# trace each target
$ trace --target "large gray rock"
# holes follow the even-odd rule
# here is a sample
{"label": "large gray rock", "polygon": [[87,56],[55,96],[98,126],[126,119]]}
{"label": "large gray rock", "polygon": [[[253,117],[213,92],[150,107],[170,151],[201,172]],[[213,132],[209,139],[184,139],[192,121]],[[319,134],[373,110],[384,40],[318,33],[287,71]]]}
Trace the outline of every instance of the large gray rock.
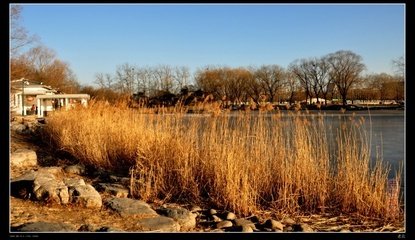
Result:
{"label": "large gray rock", "polygon": [[10,163],[12,167],[32,167],[37,165],[37,156],[35,151],[27,149],[17,149],[17,150],[10,154]]}
{"label": "large gray rock", "polygon": [[138,220],[137,225],[142,231],[149,231],[168,232],[176,232],[180,231],[180,227],[179,223],[175,221],[171,218],[163,216],[157,216],[150,218],[146,218]]}
{"label": "large gray rock", "polygon": [[116,197],[121,198],[127,198],[129,194],[129,189],[120,184],[101,183],[99,183],[96,189],[102,192],[108,193]]}
{"label": "large gray rock", "polygon": [[55,175],[45,170],[43,171],[32,171],[12,180],[11,183],[11,191],[12,195],[19,197],[23,197],[18,193],[24,192],[28,198],[31,198],[36,200],[59,203],[60,204],[67,204],[69,201],[69,196],[68,189],[64,183],[60,180],[55,177]]}
{"label": "large gray rock", "polygon": [[115,211],[121,215],[123,217],[147,217],[158,216],[158,214],[146,203],[144,201],[131,199],[127,198],[111,198],[106,201],[106,205],[111,209]]}
{"label": "large gray rock", "polygon": [[39,173],[34,180],[33,185],[33,189],[34,197],[38,200],[50,201],[63,204],[67,204],[69,201],[69,195],[67,186],[60,180],[56,179],[55,175],[45,172],[47,173]]}
{"label": "large gray rock", "polygon": [[57,222],[58,223],[44,222],[40,222],[26,223],[16,228],[16,231],[25,232],[75,232],[78,230],[73,225],[65,223]]}
{"label": "large gray rock", "polygon": [[196,218],[197,214],[195,214],[181,207],[162,207],[158,209],[157,208],[157,213],[172,218],[177,221],[180,225],[182,230],[188,230],[192,229],[196,227]]}
{"label": "large gray rock", "polygon": [[79,185],[74,185],[69,187],[70,202],[77,204],[81,206],[89,208],[100,208],[102,205],[102,199],[100,194],[96,191],[94,187],[89,184],[83,184],[85,185],[77,184]]}
{"label": "large gray rock", "polygon": [[73,187],[81,185],[84,186],[86,185],[85,181],[83,179],[73,178],[65,178],[64,180],[64,184],[69,187]]}

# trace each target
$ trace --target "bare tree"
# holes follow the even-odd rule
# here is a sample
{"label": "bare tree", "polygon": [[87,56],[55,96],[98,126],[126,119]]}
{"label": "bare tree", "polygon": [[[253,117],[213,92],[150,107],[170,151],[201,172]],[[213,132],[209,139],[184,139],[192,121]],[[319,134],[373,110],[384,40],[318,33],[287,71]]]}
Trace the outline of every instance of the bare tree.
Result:
{"label": "bare tree", "polygon": [[243,98],[248,94],[246,94],[247,84],[250,78],[251,78],[251,74],[247,69],[243,68],[224,68],[223,71],[223,77],[222,81],[224,81],[225,85],[225,89],[227,98],[235,103],[239,103],[245,100],[247,100]]}
{"label": "bare tree", "polygon": [[213,94],[214,98],[217,99],[221,99],[226,96],[225,85],[223,79],[223,73],[222,75],[223,70],[221,68],[213,66],[208,66],[203,69],[198,69],[195,75],[195,80],[198,87],[209,93]]}
{"label": "bare tree", "polygon": [[396,59],[392,60],[392,64],[395,71],[395,74],[401,78],[403,82],[405,74],[405,60],[403,56],[400,57]]}
{"label": "bare tree", "polygon": [[278,94],[279,90],[281,90],[285,83],[285,70],[281,67],[277,65],[264,65],[255,71],[255,76],[260,84],[261,87],[268,96],[270,102],[274,102],[275,101]]}
{"label": "bare tree", "polygon": [[360,79],[360,73],[365,69],[365,65],[362,62],[362,57],[350,51],[341,50],[327,55],[327,58],[330,65],[331,66],[329,74],[333,81],[335,83],[342,98],[343,106],[347,105],[347,99],[348,93],[352,86],[357,83]]}
{"label": "bare tree", "polygon": [[45,68],[49,65],[51,65],[54,60],[56,59],[56,55],[55,51],[42,45],[32,48],[26,53],[24,55],[27,59],[28,63],[30,63],[37,71],[44,72]]}
{"label": "bare tree", "polygon": [[369,85],[372,90],[377,92],[378,97],[381,101],[388,100],[395,100],[399,101],[404,99],[404,87],[403,83],[398,76],[393,76],[389,74],[385,73],[381,73],[379,74],[373,74],[369,75],[365,78]]}
{"label": "bare tree", "polygon": [[114,80],[110,73],[103,74],[105,73],[96,73],[95,76],[95,80],[94,82],[101,88],[112,89]]}
{"label": "bare tree", "polygon": [[300,84],[300,86],[304,89],[306,96],[306,103],[308,99],[309,97],[311,102],[312,94],[311,96],[312,88],[312,78],[310,74],[309,69],[310,62],[305,59],[300,59],[302,60],[296,60],[289,65],[289,71],[293,74]]}
{"label": "bare tree", "polygon": [[149,96],[149,90],[151,78],[152,71],[151,70],[149,67],[140,67],[142,68],[137,68],[136,74],[137,76],[137,93],[141,93],[146,96]]}
{"label": "bare tree", "polygon": [[115,75],[116,83],[116,88],[122,93],[132,95],[134,92],[134,81],[135,83],[134,74],[134,67],[127,63],[125,63],[117,67]]}
{"label": "bare tree", "polygon": [[175,67],[174,70],[173,74],[173,78],[175,82],[176,88],[175,93],[179,93],[183,87],[187,86],[189,82],[190,74],[189,68],[184,66],[180,66],[182,67]]}
{"label": "bare tree", "polygon": [[155,67],[154,67],[152,72],[153,76],[153,80],[155,81],[156,90],[167,92],[171,93],[173,90],[173,73],[172,68],[168,65],[159,65]]}
{"label": "bare tree", "polygon": [[43,83],[51,86],[65,92],[76,92],[79,88],[79,83],[78,83],[75,75],[70,68],[69,64],[61,60],[56,58],[54,51],[44,46],[38,46],[21,55],[17,58],[13,58],[11,62],[11,67],[12,79],[20,78],[22,77]]}
{"label": "bare tree", "polygon": [[288,93],[288,102],[291,104],[293,104],[296,98],[296,94],[298,91],[300,86],[294,75],[291,71],[287,71],[286,74],[286,90]]}
{"label": "bare tree", "polygon": [[314,59],[312,63],[313,69],[312,67],[312,71],[313,85],[314,93],[317,99],[318,102],[319,100],[320,93],[322,95],[325,100],[325,105],[327,105],[327,98],[329,91],[330,90],[328,86],[329,86],[332,80],[329,76],[330,66],[327,60],[324,56],[323,58]]}
{"label": "bare tree", "polygon": [[28,34],[28,32],[25,28],[21,26],[21,16],[22,6],[20,5],[11,5],[10,10],[10,50],[11,56],[16,57],[19,53],[20,49],[25,46],[27,46],[37,41],[38,38],[36,36],[32,36]]}
{"label": "bare tree", "polygon": [[263,90],[259,81],[255,76],[256,67],[252,66],[248,68],[249,73],[250,72],[249,76],[246,80],[246,93],[247,97],[251,98],[253,102],[254,102],[259,105],[261,97],[264,93],[264,90]]}
{"label": "bare tree", "polygon": [[27,78],[34,75],[35,70],[31,65],[31,64],[25,56],[21,56],[13,58],[10,61],[10,78],[11,80],[23,78]]}
{"label": "bare tree", "polygon": [[104,75],[103,73],[96,73],[95,76],[95,81],[94,81],[100,88],[104,88],[106,87]]}

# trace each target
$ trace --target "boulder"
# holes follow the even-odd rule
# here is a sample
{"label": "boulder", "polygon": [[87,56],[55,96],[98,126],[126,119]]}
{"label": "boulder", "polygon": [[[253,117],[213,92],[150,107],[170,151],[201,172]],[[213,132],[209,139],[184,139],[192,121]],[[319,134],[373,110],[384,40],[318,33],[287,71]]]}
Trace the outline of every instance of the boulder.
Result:
{"label": "boulder", "polygon": [[70,201],[73,203],[78,204],[84,207],[91,208],[100,208],[102,205],[102,199],[100,194],[96,191],[94,187],[89,184],[77,184],[79,185],[74,185],[69,187],[69,189]]}
{"label": "boulder", "polygon": [[60,180],[55,177],[52,173],[45,171],[31,171],[11,181],[11,195],[18,197],[22,197],[22,193],[26,193],[26,197],[38,200],[58,203],[61,204],[67,204],[69,201],[69,196],[68,189],[64,183]]}
{"label": "boulder", "polygon": [[192,229],[196,227],[196,217],[197,215],[181,207],[162,207],[156,210],[158,214],[164,215],[164,216],[172,218],[177,221],[180,225],[182,230],[187,230]]}
{"label": "boulder", "polygon": [[106,201],[106,205],[111,209],[118,213],[123,217],[147,217],[158,216],[158,214],[146,203],[144,201],[131,199],[127,198],[111,198]]}
{"label": "boulder", "polygon": [[33,183],[33,189],[34,197],[38,200],[50,201],[63,204],[67,204],[69,201],[69,195],[67,186],[60,180],[56,179],[56,178],[53,174],[45,172],[46,173],[38,173]]}
{"label": "boulder", "polygon": [[35,151],[27,149],[18,149],[12,153],[11,154],[10,159],[10,163],[12,167],[32,167],[37,165],[37,155]]}
{"label": "boulder", "polygon": [[143,231],[149,231],[168,232],[176,232],[180,231],[180,227],[179,223],[175,221],[171,218],[163,216],[155,216],[155,217],[140,219],[137,223],[137,227],[141,229]]}
{"label": "boulder", "polygon": [[73,187],[81,185],[86,185],[85,181],[83,179],[73,178],[65,178],[64,180],[64,184],[69,187]]}

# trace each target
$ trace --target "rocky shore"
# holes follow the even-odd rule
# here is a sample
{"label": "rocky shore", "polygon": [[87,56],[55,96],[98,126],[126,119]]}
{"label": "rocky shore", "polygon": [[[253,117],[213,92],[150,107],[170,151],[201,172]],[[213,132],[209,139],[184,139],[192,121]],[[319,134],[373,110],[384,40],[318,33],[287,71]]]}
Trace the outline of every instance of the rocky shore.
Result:
{"label": "rocky shore", "polygon": [[312,214],[305,216],[277,216],[270,211],[262,212],[246,217],[239,216],[229,211],[203,206],[158,202],[148,203],[131,197],[129,192],[130,178],[101,170],[92,170],[71,159],[56,158],[53,153],[54,149],[48,149],[38,141],[36,135],[45,123],[44,119],[14,117],[10,124],[11,147],[10,162],[10,188],[11,232],[404,232],[403,223],[391,224],[386,224],[379,219],[366,219],[360,216],[350,216],[339,214]]}

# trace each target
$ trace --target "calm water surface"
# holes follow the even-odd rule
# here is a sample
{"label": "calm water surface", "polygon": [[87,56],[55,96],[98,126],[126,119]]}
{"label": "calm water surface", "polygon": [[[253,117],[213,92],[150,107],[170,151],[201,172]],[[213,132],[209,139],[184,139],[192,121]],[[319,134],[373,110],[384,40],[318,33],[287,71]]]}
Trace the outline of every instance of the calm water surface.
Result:
{"label": "calm water surface", "polygon": [[[391,168],[389,176],[390,178],[394,176],[400,165],[404,167],[403,163],[405,162],[405,119],[403,110],[373,110],[371,111],[358,111],[341,113],[338,111],[314,111],[302,112],[301,115],[311,119],[317,115],[322,114],[328,129],[331,128],[332,130],[328,132],[328,136],[334,140],[336,135],[336,130],[334,130],[340,126],[340,123],[345,123],[347,124],[362,118],[365,120],[363,125],[369,139],[371,139],[371,159],[374,161],[380,153],[384,162],[390,164]],[[292,114],[287,114],[282,111],[281,121],[292,121]],[[209,115],[190,114],[191,117],[200,117],[207,116]],[[235,112],[231,112],[230,115],[236,117],[241,113]],[[272,114],[267,113],[271,120]],[[253,116],[259,112],[252,112]]]}
{"label": "calm water surface", "polygon": [[375,160],[377,155],[381,155],[383,160],[391,165],[391,171],[388,177],[392,177],[395,175],[395,171],[398,170],[399,166],[403,164],[405,160],[405,122],[404,111],[400,110],[392,110],[386,111],[379,110],[368,113],[367,111],[361,112],[355,112],[355,114],[346,114],[347,117],[339,118],[339,114],[326,114],[327,118],[331,118],[333,122],[333,125],[338,125],[342,118],[342,121],[351,121],[349,117],[361,118],[365,118],[364,127],[371,141],[371,159]]}

